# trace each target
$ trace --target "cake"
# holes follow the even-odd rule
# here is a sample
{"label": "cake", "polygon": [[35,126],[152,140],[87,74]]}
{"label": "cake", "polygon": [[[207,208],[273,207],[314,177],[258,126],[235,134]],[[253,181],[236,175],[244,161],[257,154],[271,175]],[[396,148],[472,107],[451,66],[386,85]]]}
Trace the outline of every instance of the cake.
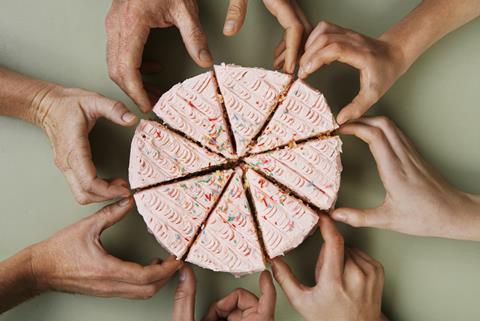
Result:
{"label": "cake", "polygon": [[328,211],[332,208],[336,200],[340,184],[340,175],[342,168],[340,156],[341,150],[341,140],[337,137],[330,137],[332,138],[318,139],[303,143],[298,145],[248,157],[244,161],[254,168],[275,180],[306,201],[314,205],[319,209]]}
{"label": "cake", "polygon": [[234,158],[233,149],[230,139],[223,110],[217,90],[216,80],[212,71],[208,71],[174,86],[169,90],[163,94],[153,109],[156,115],[172,128],[182,132],[183,134],[207,147],[212,151],[220,153],[228,158]]}
{"label": "cake", "polygon": [[280,98],[285,94],[292,79],[290,75],[258,68],[247,68],[239,66],[222,64],[223,65],[215,65],[214,68],[230,123],[231,129],[235,138],[236,150],[238,156],[242,156],[246,153],[249,146],[253,139],[257,136],[272,113],[278,103]]}
{"label": "cake", "polygon": [[265,270],[266,259],[280,256],[300,245],[317,226],[319,212],[327,212],[334,206],[340,185],[341,163],[341,140],[333,134],[337,126],[324,96],[301,80],[292,81],[292,76],[273,71],[224,64],[214,66],[214,70],[200,74],[175,85],[163,95],[153,108],[160,121],[141,120],[132,139],[129,169],[130,186],[137,191],[134,196],[138,211],[156,240],[170,253],[193,264],[215,271],[228,272],[238,276]]}
{"label": "cake", "polygon": [[263,256],[253,219],[242,180],[242,170],[238,167],[234,175],[226,189],[224,194],[220,201],[207,220],[205,226],[192,246],[187,257],[186,261],[197,265],[201,267],[216,271],[229,272],[238,276],[249,273],[261,271],[265,269],[265,265]]}
{"label": "cake", "polygon": [[233,173],[233,170],[224,170],[202,176],[191,178],[186,180],[152,188],[134,194],[135,201],[139,212],[142,216],[149,230],[155,237],[158,242],[170,253],[181,259],[187,251],[199,229],[218,200],[223,190]]}
{"label": "cake", "polygon": [[257,153],[269,150],[286,145],[290,142],[302,140],[328,133],[338,128],[338,126],[333,116],[325,98],[320,92],[312,88],[303,81],[298,78],[292,85],[288,93],[275,112],[271,120],[257,141],[256,145],[249,151],[252,153]]}
{"label": "cake", "polygon": [[265,249],[270,258],[275,258],[296,247],[314,230],[318,221],[318,215],[301,201],[292,196],[253,170],[249,168],[246,173],[246,177],[252,198]]}
{"label": "cake", "polygon": [[154,121],[141,120],[135,132],[131,146],[129,170],[129,179],[131,188],[142,188],[185,176],[185,175],[210,168],[215,165],[225,164],[226,160],[218,155],[201,148],[194,143],[171,131]]}

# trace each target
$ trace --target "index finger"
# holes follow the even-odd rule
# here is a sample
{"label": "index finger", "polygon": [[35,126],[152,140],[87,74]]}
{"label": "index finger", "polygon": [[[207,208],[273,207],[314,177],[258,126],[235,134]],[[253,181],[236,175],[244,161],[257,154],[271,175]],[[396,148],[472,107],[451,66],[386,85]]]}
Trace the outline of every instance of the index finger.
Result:
{"label": "index finger", "polygon": [[109,184],[108,182],[97,177],[96,169],[93,163],[88,138],[85,134],[81,134],[77,141],[74,142],[75,148],[69,152],[67,156],[67,163],[76,179],[76,184],[80,184],[81,190],[87,194],[91,194],[101,196],[105,200],[112,199],[116,197],[128,197],[130,194],[129,190],[124,186],[116,184]]}
{"label": "index finger", "polygon": [[304,33],[304,27],[300,19],[297,15],[293,6],[288,0],[264,0],[264,3],[267,8],[277,19],[280,24],[285,30],[285,41],[286,45],[284,71],[288,73],[293,73],[302,41],[303,31]]}
{"label": "index finger", "polygon": [[111,274],[113,280],[131,284],[144,285],[161,282],[165,283],[182,267],[183,261],[178,260],[173,256],[168,257],[167,259],[160,263],[156,263],[144,266],[134,262],[125,261],[110,255],[108,255],[106,263],[107,269]]}
{"label": "index finger", "polygon": [[344,267],[344,239],[337,229],[333,221],[325,215],[319,215],[319,226],[321,234],[324,240],[324,244],[325,250],[323,255],[321,269],[319,275],[327,275],[327,277],[332,277],[337,279],[341,279]]}
{"label": "index finger", "polygon": [[150,111],[152,107],[147,94],[143,86],[143,82],[140,70],[144,47],[150,31],[149,27],[141,22],[137,22],[133,24],[133,28],[131,25],[121,27],[120,40],[120,47],[117,61],[116,72],[113,79],[132,99],[139,107],[142,112],[146,112]]}
{"label": "index finger", "polygon": [[258,309],[259,313],[265,315],[271,319],[273,319],[274,314],[275,310],[276,298],[276,292],[275,287],[273,283],[272,277],[269,271],[263,271],[260,276],[260,280],[259,280],[261,296],[259,300],[259,305]]}

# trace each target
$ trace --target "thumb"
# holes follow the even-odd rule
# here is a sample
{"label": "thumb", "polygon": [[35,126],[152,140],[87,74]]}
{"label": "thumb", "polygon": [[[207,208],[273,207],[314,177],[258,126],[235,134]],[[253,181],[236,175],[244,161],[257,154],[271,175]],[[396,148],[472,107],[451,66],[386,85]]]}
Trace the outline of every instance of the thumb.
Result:
{"label": "thumb", "polygon": [[191,267],[185,265],[180,271],[179,282],[176,289],[174,297],[174,303],[172,317],[172,321],[194,321],[195,308],[195,304],[196,284],[195,276]]}
{"label": "thumb", "polygon": [[102,96],[94,97],[95,100],[93,104],[93,111],[96,117],[103,117],[119,125],[124,126],[131,126],[138,122],[138,118],[134,113],[130,112],[128,108],[122,103]]}
{"label": "thumb", "polygon": [[231,36],[235,35],[241,28],[244,22],[247,11],[247,6],[248,0],[230,0],[223,31],[224,35]]}
{"label": "thumb", "polygon": [[175,24],[179,30],[187,50],[194,61],[200,66],[205,68],[212,66],[213,60],[208,47],[207,39],[200,22],[198,15],[198,9],[194,3],[195,7],[183,6],[180,13],[176,19]]}
{"label": "thumb", "polygon": [[331,215],[334,220],[342,222],[355,227],[374,227],[378,228],[383,227],[388,223],[387,218],[386,211],[381,209],[381,206],[376,208],[365,209],[343,208],[339,208],[334,211]]}
{"label": "thumb", "polygon": [[104,207],[92,216],[91,217],[100,232],[110,227],[124,218],[131,208],[133,203],[132,201],[132,197],[128,197],[121,200],[117,202]]}
{"label": "thumb", "polygon": [[337,117],[337,121],[340,126],[348,121],[356,119],[362,116],[377,100],[368,96],[362,89],[358,94],[351,103],[344,107],[339,113]]}

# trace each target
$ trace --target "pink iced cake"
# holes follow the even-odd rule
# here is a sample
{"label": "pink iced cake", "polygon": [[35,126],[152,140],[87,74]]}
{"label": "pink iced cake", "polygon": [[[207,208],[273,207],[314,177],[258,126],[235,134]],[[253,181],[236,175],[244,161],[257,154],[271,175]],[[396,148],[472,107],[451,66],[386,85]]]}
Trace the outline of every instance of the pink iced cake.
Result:
{"label": "pink iced cake", "polygon": [[161,97],[153,109],[156,114],[170,126],[175,129],[180,131],[190,138],[199,142],[213,151],[218,152],[229,158],[234,158],[232,143],[230,142],[229,133],[224,115],[213,72],[209,71],[194,77],[174,86]]}
{"label": "pink iced cake", "polygon": [[284,100],[280,103],[271,120],[257,141],[256,145],[249,151],[252,153],[257,153],[283,146],[292,141],[304,140],[313,137],[329,133],[338,128],[338,126],[333,116],[325,98],[320,92],[312,88],[302,80],[298,79],[292,85]]}
{"label": "pink iced cake", "polygon": [[225,159],[196,145],[196,144],[177,134],[169,130],[156,122],[142,120],[138,126],[132,141],[131,147],[129,171],[129,179],[131,188],[141,188],[171,180],[196,172],[207,169],[214,165],[219,165],[225,163]]}
{"label": "pink iced cake", "polygon": [[152,188],[134,194],[135,199],[139,213],[143,216],[144,220],[150,231],[161,245],[169,252],[178,258],[182,258],[187,251],[190,245],[202,224],[218,200],[233,172],[232,170],[224,170],[202,176],[191,178],[186,180]]}
{"label": "pink iced cake", "polygon": [[228,272],[238,276],[264,270],[267,258],[277,257],[299,246],[317,226],[319,211],[325,212],[334,207],[340,185],[341,163],[341,140],[333,134],[337,126],[324,95],[301,80],[293,81],[292,76],[269,70],[221,64],[208,71],[175,85],[163,95],[154,107],[154,112],[162,121],[140,121],[132,140],[129,170],[129,179],[132,188],[137,190],[134,196],[137,207],[149,231],[166,250],[180,259],[214,271]]}
{"label": "pink iced cake", "polygon": [[243,156],[254,138],[260,131],[274,110],[280,98],[285,94],[292,79],[290,75],[258,68],[247,68],[239,66],[222,64],[214,66],[220,89],[235,141],[237,154]]}
{"label": "pink iced cake", "polygon": [[252,197],[258,223],[260,228],[265,249],[269,257],[272,258],[282,255],[286,252],[298,246],[312,231],[315,228],[318,221],[318,215],[310,208],[298,199],[292,196],[253,170],[248,168],[246,175],[248,184]]}
{"label": "pink iced cake", "polygon": [[341,141],[337,136],[329,138],[318,139],[266,153],[252,156],[245,159],[246,163],[285,186],[294,193],[306,201],[314,205],[319,209],[328,211],[332,208],[336,200],[340,184],[340,175],[342,168],[340,155],[341,151]]}

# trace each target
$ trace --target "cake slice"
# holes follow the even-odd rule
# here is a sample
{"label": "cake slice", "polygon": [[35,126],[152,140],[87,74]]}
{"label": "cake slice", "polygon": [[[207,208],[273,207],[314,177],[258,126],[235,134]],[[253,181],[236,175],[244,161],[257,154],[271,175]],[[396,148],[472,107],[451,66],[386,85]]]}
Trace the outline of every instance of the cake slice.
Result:
{"label": "cake slice", "polygon": [[267,253],[270,258],[275,258],[300,245],[316,226],[318,221],[318,217],[314,211],[308,207],[301,201],[283,191],[278,187],[251,169],[248,169],[246,175],[247,180],[252,197],[256,213],[257,219],[262,235],[263,242]]}
{"label": "cake slice", "polygon": [[276,148],[287,144],[292,141],[297,141],[328,133],[338,128],[338,125],[335,120],[324,96],[318,91],[312,88],[303,81],[298,79],[291,86],[285,98],[279,105],[269,123],[257,140],[256,145],[250,150],[253,154]]}
{"label": "cake slice", "polygon": [[129,179],[131,188],[141,188],[182,177],[188,174],[210,168],[211,166],[223,164],[227,161],[218,155],[203,149],[194,143],[153,121],[141,120],[140,124],[138,125],[132,140],[129,169]]}
{"label": "cake slice", "polygon": [[245,162],[262,172],[289,189],[304,200],[314,205],[321,210],[328,210],[332,208],[336,200],[340,184],[340,176],[342,168],[340,155],[341,151],[341,140],[337,136],[329,138],[312,140],[295,146],[285,148],[262,154],[252,156],[245,159]]}
{"label": "cake slice", "polygon": [[242,170],[238,167],[235,173],[231,180],[218,204],[209,217],[205,225],[189,251],[186,261],[197,265],[201,267],[216,271],[229,272],[237,276],[264,270],[265,266],[262,252],[257,235],[253,219],[242,182]]}
{"label": "cake slice", "polygon": [[149,230],[155,237],[160,244],[170,253],[181,259],[187,251],[199,229],[213,208],[234,171],[232,170],[225,171],[219,171],[206,175],[149,189],[136,193],[134,196],[139,213],[141,214]]}
{"label": "cake slice", "polygon": [[252,140],[256,137],[272,113],[280,98],[285,94],[292,79],[292,76],[275,71],[271,71],[258,68],[249,68],[233,65],[222,64],[214,66],[216,76],[230,123],[236,145],[236,151],[238,156],[243,156]]}
{"label": "cake slice", "polygon": [[188,79],[181,83],[177,84],[161,96],[153,109],[156,115],[172,128],[180,131],[190,138],[211,149],[212,151],[220,153],[228,158],[234,158],[234,153],[227,126],[216,83],[213,72],[209,71]]}

